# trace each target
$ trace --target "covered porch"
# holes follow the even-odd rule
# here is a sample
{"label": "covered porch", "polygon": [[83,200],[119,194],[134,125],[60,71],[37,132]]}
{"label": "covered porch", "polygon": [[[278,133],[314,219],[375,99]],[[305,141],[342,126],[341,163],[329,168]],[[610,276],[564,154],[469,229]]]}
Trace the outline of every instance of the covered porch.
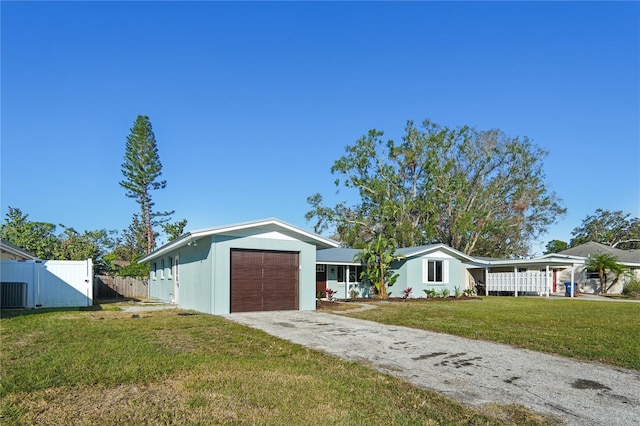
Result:
{"label": "covered porch", "polygon": [[483,260],[468,268],[475,281],[478,294],[497,295],[511,294],[516,297],[523,295],[536,295],[549,297],[551,293],[566,293],[565,282],[570,282],[572,286],[570,296],[575,297],[578,268],[584,263],[579,259],[568,256],[549,255],[533,259],[504,260],[494,259]]}

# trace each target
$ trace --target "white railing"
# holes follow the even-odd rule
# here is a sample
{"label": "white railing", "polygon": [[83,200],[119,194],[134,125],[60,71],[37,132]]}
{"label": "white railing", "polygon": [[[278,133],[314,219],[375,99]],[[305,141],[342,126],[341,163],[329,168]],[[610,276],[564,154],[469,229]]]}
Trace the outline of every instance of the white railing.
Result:
{"label": "white railing", "polygon": [[513,272],[487,273],[487,292],[494,292],[499,291],[519,293],[547,293],[548,286],[547,282],[546,272],[542,271],[528,271],[524,272]]}

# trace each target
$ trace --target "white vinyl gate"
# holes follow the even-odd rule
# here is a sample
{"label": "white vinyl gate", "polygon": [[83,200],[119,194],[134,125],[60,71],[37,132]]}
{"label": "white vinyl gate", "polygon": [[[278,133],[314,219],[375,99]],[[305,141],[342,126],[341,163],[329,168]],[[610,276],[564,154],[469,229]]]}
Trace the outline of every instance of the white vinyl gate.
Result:
{"label": "white vinyl gate", "polygon": [[92,306],[93,301],[93,265],[91,259],[83,261],[43,261],[35,260],[20,261],[14,260],[2,260],[0,266],[0,300],[3,308],[66,307]]}

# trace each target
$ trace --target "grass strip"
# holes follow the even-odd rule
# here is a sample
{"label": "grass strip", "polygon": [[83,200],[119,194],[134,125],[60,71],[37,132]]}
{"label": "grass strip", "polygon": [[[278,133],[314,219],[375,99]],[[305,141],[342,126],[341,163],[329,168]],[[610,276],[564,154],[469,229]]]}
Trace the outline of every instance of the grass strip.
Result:
{"label": "grass strip", "polygon": [[0,383],[1,410],[0,424],[13,424],[330,424],[513,425],[542,425],[553,423],[519,406],[466,407],[437,393],[425,390],[358,364],[344,361],[273,337],[215,316],[173,310],[141,313],[135,319],[131,313],[111,311],[34,311],[1,320],[2,340]]}
{"label": "grass strip", "polygon": [[640,369],[640,303],[607,302],[570,299],[555,299],[520,297],[484,297],[480,300],[467,301],[417,302],[374,302],[378,309],[345,314],[354,317],[389,324],[440,332],[469,338],[504,343],[517,347],[589,361],[593,361],[636,370]]}

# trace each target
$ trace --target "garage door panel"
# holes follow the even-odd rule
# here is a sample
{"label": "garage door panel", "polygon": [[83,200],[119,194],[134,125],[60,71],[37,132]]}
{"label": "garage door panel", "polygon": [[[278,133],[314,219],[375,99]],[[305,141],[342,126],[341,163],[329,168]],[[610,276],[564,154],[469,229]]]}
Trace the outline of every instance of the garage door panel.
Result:
{"label": "garage door panel", "polygon": [[274,310],[298,310],[298,297],[299,257],[298,253],[290,252],[242,250],[231,251],[231,312],[261,311]]}
{"label": "garage door panel", "polygon": [[299,273],[298,260],[298,254],[286,252],[265,252],[263,268],[264,268],[264,278],[263,285],[264,291],[263,298],[264,310],[293,310],[298,309],[298,277]]}
{"label": "garage door panel", "polygon": [[262,302],[261,294],[262,292],[262,281],[261,277],[262,271],[262,257],[260,252],[235,250],[231,252],[231,312],[241,312],[261,310]]}

